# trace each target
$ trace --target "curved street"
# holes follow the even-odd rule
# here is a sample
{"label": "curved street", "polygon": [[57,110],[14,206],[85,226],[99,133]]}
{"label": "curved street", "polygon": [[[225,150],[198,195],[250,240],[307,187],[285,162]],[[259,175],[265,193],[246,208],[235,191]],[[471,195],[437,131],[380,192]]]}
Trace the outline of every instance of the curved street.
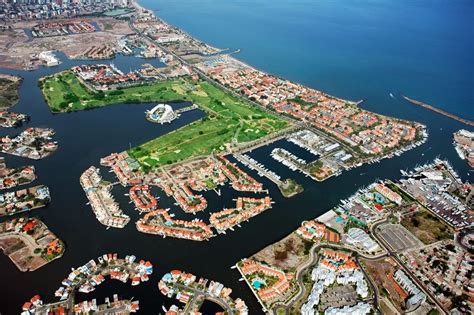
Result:
{"label": "curved street", "polygon": [[399,258],[396,254],[386,242],[383,238],[382,238],[376,233],[378,226],[389,221],[385,220],[376,223],[370,227],[370,231],[377,241],[389,254],[397,263],[403,270],[404,272],[408,274],[412,281],[414,281],[418,286],[437,306],[441,310],[443,314],[448,314],[448,313],[443,306],[429,290],[425,287],[423,282],[418,279],[413,273]]}
{"label": "curved street", "polygon": [[[366,256],[359,253],[351,249],[341,245],[333,244],[315,244],[310,251],[310,256],[308,260],[302,265],[298,269],[296,273],[296,280],[298,287],[299,291],[297,295],[293,297],[291,301],[285,306],[286,314],[289,314],[293,305],[301,299],[306,293],[306,288],[303,281],[303,276],[307,269],[316,263],[318,257],[316,253],[322,248],[326,248],[341,249],[348,251],[355,255],[356,261],[360,267],[359,257],[369,260],[377,260],[388,256],[390,254],[383,254],[375,256]],[[373,283],[371,279],[362,267],[361,268],[366,278],[374,293],[373,299],[374,307],[379,311],[378,300],[378,291],[376,287]]]}

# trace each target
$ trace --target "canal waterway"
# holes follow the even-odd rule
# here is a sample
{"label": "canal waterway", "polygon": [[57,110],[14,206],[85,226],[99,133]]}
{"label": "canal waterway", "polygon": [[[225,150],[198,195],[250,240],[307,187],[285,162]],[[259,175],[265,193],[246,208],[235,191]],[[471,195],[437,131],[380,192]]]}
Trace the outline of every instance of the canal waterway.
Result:
{"label": "canal waterway", "polygon": [[[162,312],[160,307],[180,303],[162,296],[156,285],[163,274],[175,268],[221,282],[233,289],[233,296],[244,299],[254,315],[261,311],[258,303],[237,272],[229,268],[237,261],[280,239],[298,227],[301,221],[319,216],[353,193],[360,187],[379,179],[389,178],[394,180],[400,177],[399,169],[409,169],[440,156],[449,160],[464,180],[469,180],[467,163],[459,159],[452,146],[452,132],[466,127],[457,122],[413,106],[397,97],[389,99],[388,94],[394,88],[415,98],[419,96],[394,85],[369,84],[384,75],[385,60],[371,60],[370,64],[377,65],[371,75],[362,73],[358,78],[352,68],[348,68],[348,78],[352,83],[342,80],[343,69],[339,69],[338,60],[334,60],[332,70],[310,64],[300,73],[298,50],[293,58],[273,57],[264,62],[263,56],[274,56],[262,42],[250,41],[242,56],[245,60],[266,71],[286,75],[290,78],[318,88],[317,84],[336,95],[355,99],[370,98],[364,105],[370,109],[408,119],[416,120],[427,125],[430,135],[427,143],[398,157],[375,164],[363,166],[321,183],[317,183],[299,173],[291,171],[270,157],[271,150],[277,145],[290,149],[297,156],[308,157],[308,153],[300,148],[284,141],[254,150],[250,155],[281,176],[294,178],[305,187],[305,192],[290,199],[283,198],[273,183],[261,178],[253,171],[243,168],[267,186],[275,203],[273,208],[243,224],[233,232],[213,238],[207,242],[194,242],[143,234],[137,231],[134,225],[138,215],[124,195],[128,190],[118,186],[112,191],[123,209],[133,220],[123,229],[107,229],[97,221],[79,184],[79,175],[91,165],[98,165],[100,158],[113,152],[118,152],[159,136],[202,117],[204,113],[197,110],[184,113],[179,119],[168,125],[157,125],[146,121],[144,112],[155,104],[120,104],[93,110],[63,114],[52,114],[45,103],[38,85],[38,78],[87,62],[66,60],[61,54],[64,63],[54,68],[43,68],[30,72],[0,69],[0,73],[20,74],[24,79],[20,89],[20,103],[11,110],[31,115],[31,120],[19,128],[0,130],[1,135],[14,135],[29,127],[49,127],[55,129],[59,148],[55,154],[43,160],[37,161],[2,154],[9,166],[36,165],[38,179],[31,185],[44,184],[51,189],[52,201],[48,207],[32,211],[29,215],[40,217],[58,237],[65,241],[67,248],[63,257],[32,273],[21,273],[6,256],[0,255],[0,281],[2,285],[0,301],[0,314],[18,314],[23,302],[39,292],[45,301],[55,301],[54,292],[70,270],[104,253],[116,252],[122,255],[133,254],[154,263],[154,273],[148,282],[135,287],[115,281],[106,281],[91,294],[78,294],[78,300],[97,298],[99,303],[116,293],[121,297],[138,299],[143,314],[156,314]],[[147,0],[142,3],[161,10],[163,15],[178,26],[217,46],[241,48],[246,43],[242,38],[230,36],[223,42],[215,31],[208,30],[206,36],[202,28],[212,28],[207,24],[188,24],[194,19],[180,20],[172,17],[171,10],[181,4],[192,4],[198,13],[213,5],[231,20],[239,18],[239,26],[246,27],[244,10],[233,13],[226,8],[229,4],[217,5],[218,1],[178,1],[168,2]],[[427,81],[420,91],[421,99],[432,104],[453,104],[453,113],[472,118],[472,92],[447,85],[459,97],[454,99],[441,93],[437,86]],[[221,197],[211,191],[204,194],[209,202],[209,208],[196,216],[207,220],[210,212],[233,206],[235,197],[254,195],[235,192],[227,185],[222,190]],[[160,199],[160,206],[171,209],[177,218],[193,218],[191,214],[184,214],[162,191],[152,190]],[[120,55],[112,62],[125,72],[149,61]],[[396,71],[408,78],[417,75],[405,67]],[[357,56],[347,55],[354,65],[366,66]],[[286,55],[287,44],[271,44]],[[267,1],[259,0],[252,8],[257,9]],[[460,74],[461,85],[471,82]],[[327,76],[335,68],[341,76]],[[285,33],[287,25],[280,24],[279,30]],[[184,17],[190,11],[182,7],[181,13]],[[227,30],[222,17],[219,23],[223,23],[222,34]],[[454,61],[470,66],[466,59]],[[315,59],[321,58],[322,50],[318,50]],[[280,23],[286,14],[279,11]],[[175,103],[175,109],[187,103]],[[346,50],[349,54],[353,47],[347,46]],[[427,15],[434,14],[430,6]],[[255,44],[258,50],[249,50]],[[367,7],[370,1],[363,1]]]}

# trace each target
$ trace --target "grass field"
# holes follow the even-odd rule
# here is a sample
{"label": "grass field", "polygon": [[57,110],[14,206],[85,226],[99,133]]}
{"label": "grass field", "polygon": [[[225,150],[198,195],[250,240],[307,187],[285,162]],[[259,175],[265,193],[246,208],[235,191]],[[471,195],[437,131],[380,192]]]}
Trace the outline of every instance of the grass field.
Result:
{"label": "grass field", "polygon": [[102,93],[92,92],[79,81],[72,72],[67,71],[46,78],[41,81],[40,85],[47,102],[53,112],[64,112],[95,108],[112,104],[127,103],[185,101],[189,101],[197,105],[207,113],[206,117],[132,149],[128,152],[145,167],[153,167],[178,162],[195,156],[206,155],[215,152],[223,151],[228,143],[241,143],[255,140],[287,127],[288,123],[254,106],[235,97],[205,81],[193,81],[189,79],[179,79]]}

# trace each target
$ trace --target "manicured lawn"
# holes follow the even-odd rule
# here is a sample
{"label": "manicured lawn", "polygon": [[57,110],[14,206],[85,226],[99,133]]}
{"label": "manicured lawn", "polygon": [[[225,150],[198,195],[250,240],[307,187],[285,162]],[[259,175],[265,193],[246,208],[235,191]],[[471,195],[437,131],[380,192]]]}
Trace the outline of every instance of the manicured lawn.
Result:
{"label": "manicured lawn", "polygon": [[139,86],[120,90],[105,92],[93,92],[81,83],[71,71],[67,71],[43,78],[40,82],[40,86],[48,105],[53,112],[68,112],[95,108],[113,104],[126,103],[137,103],[158,101],[171,100],[180,100],[182,96],[181,97],[171,89],[172,81],[166,81],[151,85]]}
{"label": "manicured lawn", "polygon": [[75,76],[72,72],[68,71],[45,78],[40,84],[48,104],[53,112],[63,112],[94,108],[114,104],[124,103],[190,101],[208,114],[206,117],[132,149],[128,152],[146,167],[156,167],[181,161],[194,156],[205,155],[224,150],[227,143],[234,142],[241,143],[258,139],[288,126],[288,123],[248,103],[238,99],[222,90],[205,81],[194,81],[186,78],[167,81],[102,93],[93,92],[86,88]]}

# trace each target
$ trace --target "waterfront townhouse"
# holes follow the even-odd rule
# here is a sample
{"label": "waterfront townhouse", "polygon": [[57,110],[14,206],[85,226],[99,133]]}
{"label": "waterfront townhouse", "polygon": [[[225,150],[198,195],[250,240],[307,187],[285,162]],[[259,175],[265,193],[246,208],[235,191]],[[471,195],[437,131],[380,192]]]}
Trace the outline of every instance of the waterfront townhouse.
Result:
{"label": "waterfront townhouse", "polygon": [[401,205],[403,200],[401,196],[397,193],[393,191],[383,183],[377,183],[375,186],[375,190],[380,193],[380,194],[398,205]]}
{"label": "waterfront townhouse", "polygon": [[129,194],[130,198],[134,203],[137,208],[141,211],[148,212],[154,210],[158,206],[158,202],[156,198],[151,194],[150,189],[148,185],[138,185],[130,187]]}
{"label": "waterfront townhouse", "polygon": [[218,231],[222,232],[251,218],[263,212],[271,207],[271,200],[268,196],[264,198],[247,198],[239,197],[236,202],[236,208],[232,209],[223,209],[222,211],[211,213],[210,220],[211,226],[215,227]]}
{"label": "waterfront townhouse", "polygon": [[239,191],[243,191],[258,192],[263,190],[263,184],[257,181],[252,177],[242,170],[236,165],[228,160],[224,157],[219,157],[218,159],[222,164],[221,170],[229,179],[231,181],[233,189]]}
{"label": "waterfront townhouse", "polygon": [[257,293],[260,298],[263,302],[268,302],[276,298],[280,297],[286,293],[290,287],[290,283],[285,273],[282,271],[272,267],[267,266],[252,260],[247,259],[242,261],[242,265],[240,268],[242,272],[245,276],[249,276],[255,274],[262,274],[265,276],[272,277],[277,279],[275,283],[260,289],[257,289]]}
{"label": "waterfront townhouse", "polygon": [[388,150],[393,150],[408,142],[414,141],[417,134],[417,129],[415,125],[380,116],[358,108],[355,103],[340,99],[309,88],[251,69],[247,69],[224,73],[212,73],[213,77],[223,84],[241,93],[264,106],[270,106],[278,112],[286,114],[314,126],[354,147],[359,145],[365,141],[367,145],[362,149],[366,154],[383,155]]}
{"label": "waterfront townhouse", "polygon": [[161,209],[148,213],[136,223],[137,229],[142,232],[147,233],[186,239],[200,241],[205,240],[213,236],[212,229],[205,223],[196,219],[192,221],[178,220],[173,220],[170,214],[165,209]]}
{"label": "waterfront townhouse", "polygon": [[98,65],[85,65],[73,67],[72,70],[83,82],[90,83],[95,89],[100,90],[107,90],[111,88],[119,87],[124,86],[128,86],[139,83],[141,79],[140,75],[136,72],[131,72],[127,74],[124,74],[113,65],[107,65],[102,64]]}
{"label": "waterfront townhouse", "polygon": [[309,241],[314,241],[319,240],[324,237],[326,228],[326,226],[313,220],[309,220],[311,221],[303,221],[300,227],[296,230],[296,234],[300,236],[302,238]]}

